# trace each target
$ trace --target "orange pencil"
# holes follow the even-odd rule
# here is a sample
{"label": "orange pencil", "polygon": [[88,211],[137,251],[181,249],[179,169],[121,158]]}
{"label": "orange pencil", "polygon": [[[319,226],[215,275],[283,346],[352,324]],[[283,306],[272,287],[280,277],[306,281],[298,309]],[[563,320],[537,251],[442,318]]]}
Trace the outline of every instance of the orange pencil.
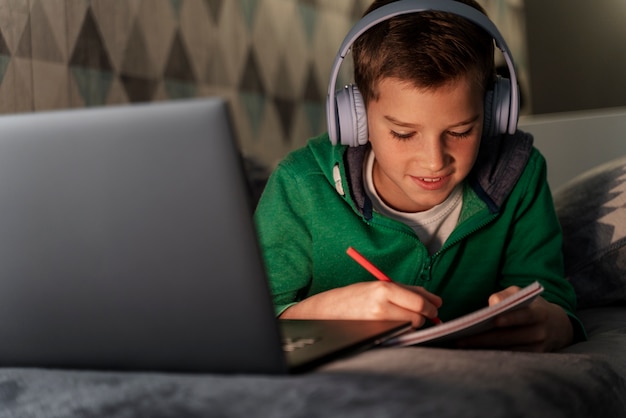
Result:
{"label": "orange pencil", "polygon": [[347,254],[351,257],[364,268],[379,280],[383,281],[392,282],[392,280],[362,255],[352,247],[347,248]]}
{"label": "orange pencil", "polygon": [[[390,278],[368,260],[365,257],[352,247],[348,247],[347,254],[351,257],[364,268],[379,280],[384,281],[392,282],[391,278]],[[437,325],[443,322],[437,317],[431,319],[431,321]]]}

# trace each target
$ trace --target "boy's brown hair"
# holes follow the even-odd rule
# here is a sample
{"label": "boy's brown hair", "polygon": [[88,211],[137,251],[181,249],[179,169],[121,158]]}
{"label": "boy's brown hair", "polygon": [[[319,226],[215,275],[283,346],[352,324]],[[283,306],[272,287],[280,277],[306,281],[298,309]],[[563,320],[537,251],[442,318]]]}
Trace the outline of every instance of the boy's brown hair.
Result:
{"label": "boy's brown hair", "polygon": [[[489,89],[495,78],[494,53],[494,40],[483,28],[458,15],[436,11],[425,11],[397,16],[382,22],[371,28],[358,38],[352,46],[355,82],[366,104],[371,100],[377,100],[379,93],[377,89],[378,83],[381,79],[391,77],[406,81],[419,88],[434,89],[467,75],[484,90]],[[366,14],[396,0],[375,0],[365,13]],[[486,15],[483,8],[473,0],[456,0],[474,7]]]}

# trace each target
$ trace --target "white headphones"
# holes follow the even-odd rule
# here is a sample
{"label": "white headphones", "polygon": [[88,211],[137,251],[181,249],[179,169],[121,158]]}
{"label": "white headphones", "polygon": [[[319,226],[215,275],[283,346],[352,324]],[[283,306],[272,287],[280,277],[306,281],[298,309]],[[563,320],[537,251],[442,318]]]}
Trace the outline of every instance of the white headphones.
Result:
{"label": "white headphones", "polygon": [[503,54],[510,74],[508,79],[497,77],[492,89],[487,90],[485,97],[485,117],[483,129],[483,136],[493,136],[506,133],[512,134],[516,131],[519,112],[519,94],[514,64],[509,49],[494,23],[478,10],[468,5],[451,0],[400,0],[381,7],[364,16],[350,31],[342,43],[338,53],[332,66],[326,106],[329,137],[333,145],[338,143],[355,147],[368,142],[368,134],[366,108],[360,93],[355,85],[349,85],[336,93],[336,84],[340,66],[355,40],[366,31],[377,24],[399,15],[421,12],[430,10],[446,12],[458,15],[476,24],[490,34]]}

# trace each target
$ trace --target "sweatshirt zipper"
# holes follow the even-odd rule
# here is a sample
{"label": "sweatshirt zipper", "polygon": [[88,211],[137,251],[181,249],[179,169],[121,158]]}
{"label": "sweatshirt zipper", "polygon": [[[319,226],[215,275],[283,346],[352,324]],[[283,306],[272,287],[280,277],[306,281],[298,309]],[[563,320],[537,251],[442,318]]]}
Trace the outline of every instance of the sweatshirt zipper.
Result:
{"label": "sweatshirt zipper", "polygon": [[438,253],[435,254],[427,257],[426,262],[426,263],[422,269],[419,276],[419,282],[421,283],[426,282],[430,282],[432,278],[432,266],[434,259],[434,258],[437,254]]}
{"label": "sweatshirt zipper", "polygon": [[486,226],[490,223],[494,221],[497,217],[496,215],[490,215],[488,219],[483,220],[466,232],[462,234],[455,238],[451,241],[446,241],[442,247],[436,252],[432,255],[427,257],[426,263],[423,268],[420,274],[419,279],[422,281],[430,281],[432,278],[432,267],[435,260],[441,256],[441,254],[451,247],[462,241],[464,239],[478,231]]}
{"label": "sweatshirt zipper", "polygon": [[[432,255],[427,255],[425,258],[425,263],[421,271],[416,278],[419,283],[430,282],[432,278],[432,268],[434,261],[438,258],[449,248],[455,245],[467,237],[473,234],[486,226],[497,218],[497,215],[491,214],[485,219],[480,221],[470,229],[464,233],[460,234],[451,241],[447,240],[440,249]],[[395,228],[395,227],[382,222],[378,222],[373,219],[369,220],[363,219],[366,223],[379,226],[380,227],[393,229],[408,234],[408,231],[403,228]],[[424,245],[414,233],[413,235],[419,244]]]}

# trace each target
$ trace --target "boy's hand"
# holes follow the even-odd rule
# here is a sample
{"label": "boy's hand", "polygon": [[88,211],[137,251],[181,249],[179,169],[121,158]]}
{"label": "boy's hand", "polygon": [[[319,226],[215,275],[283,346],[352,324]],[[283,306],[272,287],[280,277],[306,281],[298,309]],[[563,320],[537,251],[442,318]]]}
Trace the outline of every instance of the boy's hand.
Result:
{"label": "boy's hand", "polygon": [[[521,308],[501,315],[496,318],[496,328],[481,334],[463,339],[458,341],[458,346],[465,348],[500,348],[521,351],[544,352],[557,350],[571,343],[573,336],[573,328],[568,316],[560,306],[548,302],[541,297],[537,297],[528,307]],[[492,294],[489,299],[489,306],[497,303],[506,297],[520,290],[516,285],[502,291]]]}
{"label": "boy's hand", "polygon": [[401,284],[379,281],[357,283],[344,287],[329,290],[310,297],[285,310],[280,317],[284,319],[367,319],[390,320],[404,320],[411,321],[413,327],[417,328],[422,326],[427,318],[435,318],[442,303],[441,298],[429,292],[422,287],[401,285]]}

